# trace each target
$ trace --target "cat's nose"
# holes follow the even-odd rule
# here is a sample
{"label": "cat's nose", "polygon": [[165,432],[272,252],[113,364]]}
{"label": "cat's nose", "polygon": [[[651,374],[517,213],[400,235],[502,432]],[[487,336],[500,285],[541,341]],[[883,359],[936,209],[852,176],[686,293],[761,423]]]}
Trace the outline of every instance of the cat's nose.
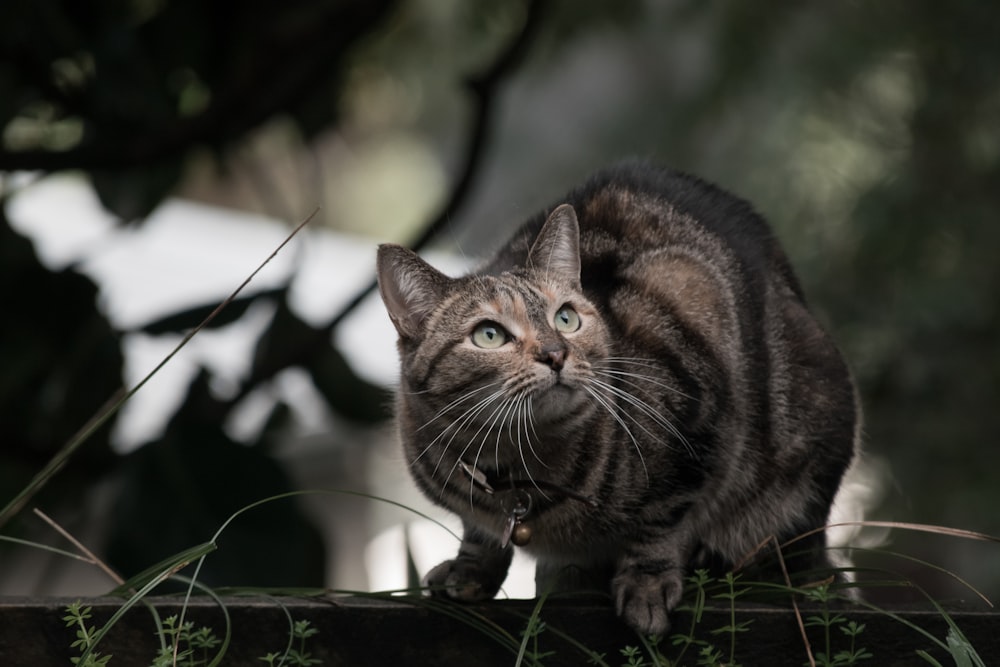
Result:
{"label": "cat's nose", "polygon": [[556,371],[560,371],[564,366],[566,355],[566,350],[562,345],[554,344],[548,344],[541,347],[536,358],[541,362],[546,364]]}

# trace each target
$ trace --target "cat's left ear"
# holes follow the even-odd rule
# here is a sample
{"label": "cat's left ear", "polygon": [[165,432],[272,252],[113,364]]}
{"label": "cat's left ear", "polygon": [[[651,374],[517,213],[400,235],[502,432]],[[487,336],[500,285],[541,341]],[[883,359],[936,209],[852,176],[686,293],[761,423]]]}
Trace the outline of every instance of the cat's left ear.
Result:
{"label": "cat's left ear", "polygon": [[419,338],[423,333],[423,326],[426,319],[437,306],[451,285],[452,280],[429,265],[414,252],[394,244],[379,245],[377,256],[377,271],[378,287],[389,316],[401,338]]}
{"label": "cat's left ear", "polygon": [[554,273],[570,279],[579,286],[580,278],[579,225],[574,208],[568,204],[562,204],[551,213],[544,224],[529,252],[528,261],[530,266],[547,274]]}

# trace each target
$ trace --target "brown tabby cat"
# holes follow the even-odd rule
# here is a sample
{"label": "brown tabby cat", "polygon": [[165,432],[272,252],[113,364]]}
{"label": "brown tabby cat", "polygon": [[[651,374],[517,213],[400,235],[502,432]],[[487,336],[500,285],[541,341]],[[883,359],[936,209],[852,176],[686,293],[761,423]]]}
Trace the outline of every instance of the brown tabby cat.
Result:
{"label": "brown tabby cat", "polygon": [[[842,477],[854,455],[860,422],[853,383],[840,353],[809,311],[789,263],[765,222],[743,201],[696,178],[643,163],[627,163],[599,174],[547,214],[531,219],[481,271],[450,279],[401,246],[382,245],[377,255],[380,292],[398,333],[402,368],[398,404],[398,424],[413,476],[424,493],[463,518],[464,538],[457,557],[434,568],[425,579],[437,593],[465,601],[493,598],[506,576],[514,542],[539,559],[538,580],[608,585],[619,615],[640,633],[661,634],[669,628],[668,614],[680,600],[685,574],[697,566],[732,567],[771,535],[781,541],[824,525]],[[801,569],[825,565],[821,532],[795,565]]]}

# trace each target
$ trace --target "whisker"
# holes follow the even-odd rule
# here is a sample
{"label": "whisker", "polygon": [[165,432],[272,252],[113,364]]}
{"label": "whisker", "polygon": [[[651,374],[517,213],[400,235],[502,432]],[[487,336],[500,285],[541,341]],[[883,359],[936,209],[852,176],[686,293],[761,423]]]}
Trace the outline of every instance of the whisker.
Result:
{"label": "whisker", "polygon": [[[455,435],[459,431],[491,402],[503,394],[502,390],[497,390],[470,408],[456,419],[452,421],[433,439],[423,449],[410,463],[411,466],[415,465],[440,439],[454,429],[452,437],[443,449],[442,454],[433,470],[435,474],[449,446]],[[417,429],[419,431],[430,424],[448,411],[484,389],[496,386],[499,381],[471,391],[449,404],[434,417]]]}
{"label": "whisker", "polygon": [[653,360],[637,357],[608,357],[597,367],[604,372],[613,373],[623,375],[628,375],[645,380],[677,395],[690,400],[698,400],[691,396],[671,385],[662,382],[651,376],[636,374],[617,368],[614,364],[627,364],[659,371],[663,372],[663,366]]}
{"label": "whisker", "polygon": [[528,398],[527,408],[528,422],[531,429],[531,432],[534,436],[536,440],[542,440],[539,436],[535,427],[535,423],[533,411],[533,403],[532,398],[530,395]]}
{"label": "whisker", "polygon": [[[693,458],[697,458],[697,454],[681,431],[654,408],[638,397],[622,388],[592,377],[591,382],[599,386],[633,406],[675,437],[682,443],[685,449]],[[651,436],[656,437],[644,427],[635,416],[630,414],[626,410],[625,414]]]}
{"label": "whisker", "polygon": [[610,403],[593,388],[588,385],[582,386],[609,414],[622,428],[631,440],[636,450],[643,468],[647,483],[649,482],[649,476],[645,461],[641,447],[626,423],[618,413],[614,405]]}
{"label": "whisker", "polygon": [[[635,378],[638,380],[646,380],[653,384],[666,387],[667,386],[641,375],[628,373],[614,373],[602,370],[597,370],[595,374],[602,375],[615,382],[627,385],[636,389],[642,392],[648,396],[655,396],[655,393],[650,391],[647,387],[629,378]],[[671,417],[675,417],[672,411],[667,407],[663,405],[663,411]],[[680,433],[675,431],[675,435],[681,438],[684,438]],[[638,400],[642,400],[634,394],[627,392]],[[665,422],[670,422],[667,418],[660,415]],[[646,406],[653,410],[653,407],[643,401]],[[673,424],[668,424],[671,429]],[[625,390],[614,385],[619,389]]]}
{"label": "whisker", "polygon": [[497,433],[495,449],[495,468],[499,470],[500,466],[499,457],[499,453],[503,429],[502,427],[503,423],[507,423],[507,431],[509,440],[513,443],[514,439],[512,433],[513,419],[508,419],[516,409],[521,394],[507,400],[508,405],[507,409],[504,413],[501,422],[501,427],[497,429]]}
{"label": "whisker", "polygon": [[[621,369],[603,367],[593,371],[614,381],[626,384],[651,396],[650,390],[632,379],[659,387],[691,400],[697,400],[652,376],[620,370]],[[625,392],[630,396],[644,405],[650,411],[646,413],[680,439],[692,456],[697,459],[697,455],[685,437],[667,418],[660,414],[651,406],[630,392]],[[619,361],[626,361],[642,367],[659,368],[652,363],[640,358],[610,358]],[[668,408],[664,407],[667,414],[672,414]]]}
{"label": "whisker", "polygon": [[443,408],[435,415],[417,429],[417,432],[421,431],[435,421],[441,417],[453,408],[480,392],[489,388],[499,385],[501,381],[496,381],[482,386],[472,390],[464,394],[447,405]]}
{"label": "whisker", "polygon": [[[478,469],[480,457],[494,427],[499,425],[496,441],[495,456],[496,466],[499,470],[499,449],[502,432],[502,423],[507,418],[503,415],[509,414],[514,399],[507,397],[496,408],[488,420],[488,426],[483,436],[473,462],[473,469]],[[473,443],[470,442],[459,456],[449,475],[449,479],[457,466],[459,461],[464,459],[466,453]],[[473,493],[475,485],[470,479],[470,507],[474,507],[473,501],[474,497]],[[482,426],[473,437],[473,440],[483,428]]]}
{"label": "whisker", "polygon": [[[496,406],[487,418],[479,427],[456,458],[455,462],[450,469],[442,485],[442,495],[452,476],[479,435],[483,432],[483,437],[474,459],[473,469],[477,469],[479,459],[486,441],[497,419],[498,414],[502,411],[509,399],[505,398]],[[435,474],[451,443],[457,435],[456,431],[444,449],[435,469]],[[470,480],[470,505],[472,504],[474,484],[474,480]],[[503,394],[502,390],[490,396],[494,400]],[[479,411],[485,410],[486,404]]]}
{"label": "whisker", "polygon": [[[648,389],[637,381],[643,381],[663,388],[670,389],[670,386],[643,375],[625,372],[602,369],[593,371],[597,374],[607,377],[613,381],[621,382],[637,389],[648,395],[656,395]],[[663,407],[666,412],[672,414],[669,408]]]}
{"label": "whisker", "polygon": [[671,385],[656,379],[652,376],[630,372],[614,368],[599,368],[594,371],[618,377],[628,377],[643,381],[666,390],[683,398],[691,400],[698,400],[677,389]]}
{"label": "whisker", "polygon": [[435,474],[441,462],[451,443],[457,435],[468,423],[474,419],[493,402],[503,395],[502,390],[497,390],[467,410],[457,419],[448,424],[418,455],[411,463],[412,466],[426,453],[437,444],[439,440],[451,432],[451,436],[443,448],[437,464],[434,469]]}
{"label": "whisker", "polygon": [[[536,488],[544,499],[548,500],[552,499],[542,490],[534,479],[527,464],[522,444],[520,438],[520,429],[518,429],[519,436],[517,442],[517,447],[524,471],[532,485]],[[518,396],[518,407],[525,398],[525,394],[523,393]],[[538,457],[529,441],[529,448],[538,460]],[[530,395],[526,397],[530,400]]]}
{"label": "whisker", "polygon": [[531,436],[528,431],[529,426],[536,439],[539,439],[537,432],[534,425],[533,408],[532,395],[527,395],[524,407],[524,418],[525,422],[524,435],[529,448],[533,456],[541,465],[547,469],[552,468],[542,460],[535,450],[532,444]]}

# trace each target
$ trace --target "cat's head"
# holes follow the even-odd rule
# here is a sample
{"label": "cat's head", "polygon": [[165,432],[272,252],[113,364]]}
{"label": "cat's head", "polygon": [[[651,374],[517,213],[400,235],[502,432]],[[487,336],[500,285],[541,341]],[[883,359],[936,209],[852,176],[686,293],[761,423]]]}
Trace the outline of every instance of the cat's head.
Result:
{"label": "cat's head", "polygon": [[441,429],[458,420],[465,431],[489,430],[494,438],[516,439],[556,427],[569,416],[594,409],[587,387],[592,376],[591,365],[604,359],[608,352],[608,332],[596,307],[584,296],[580,279],[579,226],[573,207],[563,204],[549,216],[527,254],[524,265],[498,275],[448,278],[407,249],[392,245],[381,245],[378,254],[378,281],[382,297],[399,337],[402,382],[401,415],[422,422],[409,424],[409,428],[426,428],[433,419]]}

